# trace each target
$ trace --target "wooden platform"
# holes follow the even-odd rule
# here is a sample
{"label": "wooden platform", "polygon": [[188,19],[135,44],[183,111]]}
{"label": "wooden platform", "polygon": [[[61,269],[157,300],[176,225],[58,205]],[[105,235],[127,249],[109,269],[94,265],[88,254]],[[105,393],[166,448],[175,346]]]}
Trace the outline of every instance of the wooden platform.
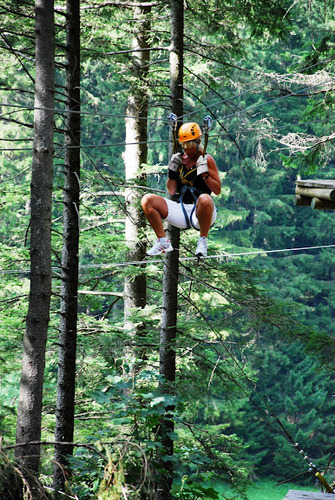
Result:
{"label": "wooden platform", "polygon": [[310,179],[302,180],[304,179],[299,179],[295,181],[295,184],[298,185],[306,187],[317,188],[335,189],[335,180],[330,180]]}
{"label": "wooden platform", "polygon": [[335,498],[335,494],[318,492],[305,491],[295,490],[289,490],[287,494],[284,498],[283,500],[334,500]]}
{"label": "wooden platform", "polygon": [[296,193],[295,202],[295,206],[309,206],[314,209],[335,210],[335,180],[306,179],[306,180],[299,179],[295,181],[295,195]]}

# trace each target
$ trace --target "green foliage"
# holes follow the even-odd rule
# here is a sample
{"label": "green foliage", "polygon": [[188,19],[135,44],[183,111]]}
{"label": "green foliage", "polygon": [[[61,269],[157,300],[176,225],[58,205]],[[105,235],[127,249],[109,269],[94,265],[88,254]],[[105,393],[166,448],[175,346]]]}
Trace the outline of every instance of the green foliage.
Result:
{"label": "green foliage", "polygon": [[199,484],[192,483],[187,476],[183,476],[181,484],[179,491],[174,492],[175,498],[183,500],[209,499],[220,499],[218,492],[213,488],[207,488]]}
{"label": "green foliage", "polygon": [[[241,430],[236,432],[247,436],[248,442],[247,456],[254,461],[254,474],[265,474],[278,480],[292,478],[292,470],[297,475],[308,472],[309,466],[284,432],[279,432],[280,426],[274,415],[278,418],[281,424],[294,442],[299,443],[299,449],[303,449],[308,457],[319,467],[324,463],[325,457],[330,456],[332,452],[329,444],[334,431],[332,422],[335,409],[334,403],[331,396],[334,382],[331,375],[319,370],[316,361],[306,355],[298,344],[287,345],[282,344],[270,349],[263,349],[258,351],[258,381],[256,387],[256,393],[251,394],[250,401],[242,407]],[[263,398],[266,393],[266,400],[260,399],[259,395]]]}

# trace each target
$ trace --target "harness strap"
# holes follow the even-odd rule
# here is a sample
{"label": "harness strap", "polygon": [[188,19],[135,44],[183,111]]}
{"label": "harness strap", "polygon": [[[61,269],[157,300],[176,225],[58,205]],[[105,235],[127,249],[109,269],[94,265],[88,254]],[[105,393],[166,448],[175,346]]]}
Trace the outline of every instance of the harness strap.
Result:
{"label": "harness strap", "polygon": [[[200,191],[196,188],[192,186],[186,185],[184,185],[181,190],[178,200],[181,204],[186,223],[188,230],[191,226],[195,229],[196,229],[192,223],[192,217],[196,207],[196,203],[198,198],[200,194]],[[194,205],[189,218],[184,206],[183,199],[187,190],[191,193],[194,200]]]}

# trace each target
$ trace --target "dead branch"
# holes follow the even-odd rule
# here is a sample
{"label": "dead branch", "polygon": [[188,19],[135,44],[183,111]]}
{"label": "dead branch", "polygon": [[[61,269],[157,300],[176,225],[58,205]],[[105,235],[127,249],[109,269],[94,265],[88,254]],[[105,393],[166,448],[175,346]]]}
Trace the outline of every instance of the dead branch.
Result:
{"label": "dead branch", "polygon": [[274,89],[278,89],[296,96],[307,95],[300,92],[295,92],[289,87],[294,84],[303,85],[307,88],[302,90],[314,90],[314,93],[328,92],[334,90],[335,86],[335,77],[330,73],[322,70],[312,74],[295,73],[291,74],[262,73],[258,76],[262,78],[266,77],[270,80]]}
{"label": "dead branch", "polygon": [[317,148],[318,147],[330,142],[335,138],[335,133],[325,136],[320,137],[312,135],[304,134],[300,134],[292,132],[285,136],[274,138],[277,142],[287,147],[292,153],[301,152]]}

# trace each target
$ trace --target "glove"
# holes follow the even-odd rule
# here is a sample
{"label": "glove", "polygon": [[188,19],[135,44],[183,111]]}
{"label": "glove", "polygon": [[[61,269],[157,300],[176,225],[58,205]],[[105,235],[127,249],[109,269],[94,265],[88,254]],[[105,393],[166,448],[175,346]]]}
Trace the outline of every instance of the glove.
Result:
{"label": "glove", "polygon": [[207,156],[206,154],[203,158],[202,154],[198,159],[196,163],[197,171],[197,176],[204,174],[209,173],[208,168]]}
{"label": "glove", "polygon": [[172,155],[168,166],[168,169],[173,171],[176,172],[177,172],[182,163],[182,153],[177,153]]}

